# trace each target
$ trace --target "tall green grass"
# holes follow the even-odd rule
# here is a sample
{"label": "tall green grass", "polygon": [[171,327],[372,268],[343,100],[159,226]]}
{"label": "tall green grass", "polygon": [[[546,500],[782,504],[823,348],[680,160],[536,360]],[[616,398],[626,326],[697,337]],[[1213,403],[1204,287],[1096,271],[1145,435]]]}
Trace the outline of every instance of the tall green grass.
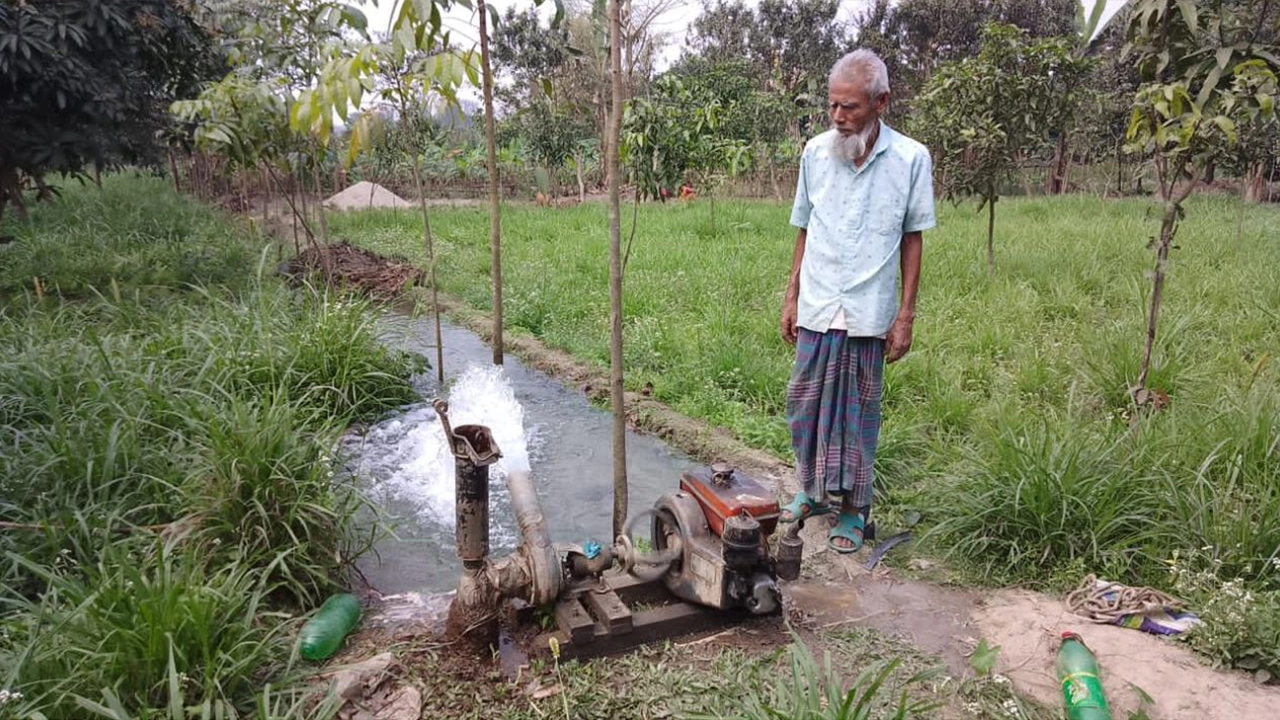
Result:
{"label": "tall green grass", "polygon": [[240,283],[253,261],[253,248],[242,232],[235,232],[216,209],[174,193],[167,180],[151,176],[122,174],[103,177],[101,190],[91,186],[67,185],[58,198],[40,205],[27,224],[8,219],[0,229],[14,241],[0,250],[0,295],[34,291],[36,279],[50,294],[79,297],[98,292],[106,293],[113,280],[121,287],[182,287],[195,284],[224,285]]}
{"label": "tall green grass", "polygon": [[[421,363],[378,345],[373,310],[366,302],[305,289],[294,293],[263,274],[256,249],[227,222],[148,180],[112,178],[97,188],[70,189],[58,205],[39,206],[12,246],[0,250],[5,278],[28,272],[10,260],[48,251],[64,294],[37,297],[28,286],[9,285],[0,319],[0,517],[11,525],[0,530],[0,687],[22,693],[20,717],[185,717],[186,707],[211,716],[304,716],[318,706],[290,683],[300,675],[289,664],[294,618],[343,585],[350,565],[369,540],[354,522],[367,501],[349,485],[334,482],[337,437],[353,422],[374,419],[416,398],[408,379]],[[210,253],[227,261],[223,283],[196,285],[198,274],[144,271],[140,276],[81,275],[74,262],[57,259],[94,251],[105,268],[169,262],[168,270],[201,267]],[[74,223],[116,198],[133,203],[128,211],[106,211],[101,239],[90,244]],[[284,690],[263,689],[268,682],[285,682]],[[217,255],[224,244],[241,254]]]}
{"label": "tall green grass", "polygon": [[[997,274],[989,280],[984,270],[985,217],[968,205],[939,204],[939,228],[927,233],[913,352],[887,370],[883,441],[877,461],[879,497],[896,507],[922,510],[932,546],[992,581],[1066,585],[1089,571],[1120,581],[1169,584],[1163,563],[1177,550],[1220,557],[1222,572],[1238,574],[1257,587],[1280,588],[1280,575],[1263,571],[1267,559],[1280,556],[1279,453],[1280,357],[1280,211],[1251,206],[1236,239],[1236,199],[1209,196],[1192,200],[1174,252],[1150,383],[1171,397],[1168,409],[1130,424],[1128,392],[1138,373],[1153,260],[1145,244],[1157,227],[1158,209],[1146,199],[1109,201],[1077,196],[1010,200],[1000,205],[996,227]],[[794,239],[784,203],[718,202],[719,224],[713,230],[706,203],[641,206],[626,279],[624,310],[628,384],[634,390],[651,383],[654,396],[691,415],[725,426],[752,445],[789,457],[789,441],[782,413],[792,349],[780,340],[777,325]],[[603,368],[608,364],[607,236],[603,205],[556,210],[515,205],[504,212],[504,316],[512,332],[524,331]],[[478,308],[489,309],[487,217],[482,210],[459,209],[434,212],[441,289]],[[330,226],[337,235],[380,252],[417,256],[417,220],[410,213],[379,211],[334,216]]]}

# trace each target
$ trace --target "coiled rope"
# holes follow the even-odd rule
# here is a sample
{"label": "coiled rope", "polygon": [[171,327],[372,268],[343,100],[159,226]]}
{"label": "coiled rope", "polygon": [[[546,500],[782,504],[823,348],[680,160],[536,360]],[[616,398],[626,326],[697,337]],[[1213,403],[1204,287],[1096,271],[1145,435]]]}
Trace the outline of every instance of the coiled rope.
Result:
{"label": "coiled rope", "polygon": [[1150,587],[1131,587],[1098,579],[1094,574],[1088,574],[1078,587],[1067,595],[1066,603],[1071,611],[1096,623],[1112,624],[1125,616],[1141,615],[1166,609],[1181,610],[1185,603]]}

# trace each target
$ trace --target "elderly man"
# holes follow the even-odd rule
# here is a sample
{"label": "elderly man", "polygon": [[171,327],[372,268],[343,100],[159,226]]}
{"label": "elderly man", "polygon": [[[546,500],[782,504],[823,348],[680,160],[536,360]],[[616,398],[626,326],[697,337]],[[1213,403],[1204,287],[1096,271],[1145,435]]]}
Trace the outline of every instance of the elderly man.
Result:
{"label": "elderly man", "polygon": [[787,413],[801,490],[782,510],[782,522],[838,512],[827,543],[837,552],[853,552],[861,548],[873,494],[873,467],[880,426],[883,364],[901,359],[910,349],[924,229],[935,227],[931,158],[925,146],[891,129],[880,119],[890,100],[886,65],[871,51],[857,50],[837,60],[829,75],[829,112],[834,127],[809,141],[804,149],[790,223],[799,229],[780,325],[783,338],[798,348],[787,392]]}

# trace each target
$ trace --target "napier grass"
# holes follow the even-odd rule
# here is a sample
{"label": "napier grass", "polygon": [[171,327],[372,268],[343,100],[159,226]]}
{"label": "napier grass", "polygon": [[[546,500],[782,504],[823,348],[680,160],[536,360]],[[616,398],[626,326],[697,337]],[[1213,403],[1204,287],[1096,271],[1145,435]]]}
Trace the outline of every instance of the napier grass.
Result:
{"label": "napier grass", "polygon": [[378,346],[368,306],[309,292],[294,293],[259,273],[261,248],[212,209],[179,197],[160,179],[104,177],[104,188],[67,186],[61,199],[34,207],[31,223],[3,227],[15,240],[0,249],[0,521],[0,691],[0,717],[300,717],[325,711],[290,682],[299,671],[290,662],[294,631],[301,617],[344,581],[344,571],[365,544],[353,519],[364,500],[333,478],[331,452],[338,435],[355,419],[373,419],[416,398],[408,382],[413,363]]}

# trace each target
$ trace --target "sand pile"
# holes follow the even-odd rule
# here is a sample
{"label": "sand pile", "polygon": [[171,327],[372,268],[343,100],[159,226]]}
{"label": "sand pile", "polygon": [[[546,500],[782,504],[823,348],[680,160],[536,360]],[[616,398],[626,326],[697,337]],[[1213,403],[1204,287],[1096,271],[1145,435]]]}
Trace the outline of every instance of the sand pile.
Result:
{"label": "sand pile", "polygon": [[328,209],[343,211],[382,208],[411,208],[413,204],[380,185],[366,181],[362,181],[326,199],[323,204]]}

